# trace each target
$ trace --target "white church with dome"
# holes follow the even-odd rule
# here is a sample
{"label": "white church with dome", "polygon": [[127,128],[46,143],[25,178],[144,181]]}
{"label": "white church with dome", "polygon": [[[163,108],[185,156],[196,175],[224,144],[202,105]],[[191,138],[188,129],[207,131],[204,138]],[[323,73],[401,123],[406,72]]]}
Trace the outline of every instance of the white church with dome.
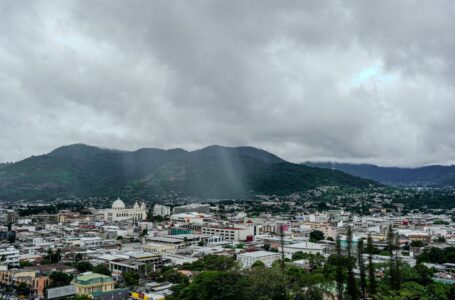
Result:
{"label": "white church with dome", "polygon": [[132,208],[126,208],[125,203],[119,198],[112,203],[112,208],[103,210],[104,216],[104,220],[108,222],[112,222],[130,220],[136,221],[145,220],[147,216],[147,211],[145,203],[140,204],[136,202]]}

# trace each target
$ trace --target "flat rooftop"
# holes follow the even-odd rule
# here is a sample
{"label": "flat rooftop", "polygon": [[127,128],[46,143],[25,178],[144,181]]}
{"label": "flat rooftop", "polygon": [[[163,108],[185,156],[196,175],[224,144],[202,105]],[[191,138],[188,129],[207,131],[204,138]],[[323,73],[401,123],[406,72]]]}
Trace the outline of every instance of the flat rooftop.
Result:
{"label": "flat rooftop", "polygon": [[276,252],[262,251],[256,251],[254,252],[248,252],[239,254],[238,256],[246,257],[257,258],[269,256],[280,255],[280,254]]}

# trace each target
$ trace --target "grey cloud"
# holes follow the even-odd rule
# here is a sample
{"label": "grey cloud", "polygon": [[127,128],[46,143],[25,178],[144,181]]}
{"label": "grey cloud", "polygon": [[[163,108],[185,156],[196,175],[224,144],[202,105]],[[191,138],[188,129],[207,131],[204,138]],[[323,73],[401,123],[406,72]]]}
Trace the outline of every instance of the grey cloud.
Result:
{"label": "grey cloud", "polygon": [[12,161],[49,151],[63,144],[81,142],[114,148],[131,149],[142,147],[178,147],[193,149],[213,144],[258,146],[292,161],[317,160],[335,160],[411,166],[424,164],[455,162],[455,134],[454,69],[455,38],[452,32],[455,6],[452,2],[388,1],[177,1],[0,1],[0,126],[0,161]]}

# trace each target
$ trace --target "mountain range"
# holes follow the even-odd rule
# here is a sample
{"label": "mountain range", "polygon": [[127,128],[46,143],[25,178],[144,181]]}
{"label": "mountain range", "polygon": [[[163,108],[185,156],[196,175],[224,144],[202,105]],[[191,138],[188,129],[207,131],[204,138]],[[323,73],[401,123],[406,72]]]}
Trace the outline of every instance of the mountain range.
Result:
{"label": "mountain range", "polygon": [[415,168],[383,167],[370,164],[355,164],[345,163],[323,162],[305,162],[304,165],[313,167],[317,167],[325,169],[337,170],[356,176],[376,181],[388,185],[417,186],[455,186],[455,166],[433,165]]}
{"label": "mountain range", "polygon": [[316,168],[288,162],[268,152],[252,147],[234,147],[211,146],[195,151],[188,151],[181,149],[166,150],[151,148],[145,148],[134,151],[124,151],[100,148],[83,144],[75,144],[58,148],[47,154],[31,157],[15,163],[0,165],[0,199],[44,199],[72,197],[115,197],[119,195],[128,198],[151,198],[161,195],[195,196],[201,198],[222,198],[247,197],[254,194],[283,195],[304,191],[320,186],[332,185],[363,188],[378,185],[372,181],[349,175],[339,171]]}

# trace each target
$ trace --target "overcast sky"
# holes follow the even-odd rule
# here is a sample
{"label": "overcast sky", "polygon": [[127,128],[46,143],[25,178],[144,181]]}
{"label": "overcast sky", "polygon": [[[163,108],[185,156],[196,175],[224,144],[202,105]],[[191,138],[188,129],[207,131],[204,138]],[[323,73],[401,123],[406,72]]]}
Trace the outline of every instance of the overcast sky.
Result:
{"label": "overcast sky", "polygon": [[130,150],[146,147],[197,149],[212,144],[232,146],[249,145],[265,149],[293,162],[308,160],[366,162],[384,165],[415,166],[436,163],[455,163],[455,1],[263,1],[230,0],[182,1],[28,1],[0,0],[0,162],[20,160],[29,156],[46,153],[59,146],[79,142],[100,146]]}

